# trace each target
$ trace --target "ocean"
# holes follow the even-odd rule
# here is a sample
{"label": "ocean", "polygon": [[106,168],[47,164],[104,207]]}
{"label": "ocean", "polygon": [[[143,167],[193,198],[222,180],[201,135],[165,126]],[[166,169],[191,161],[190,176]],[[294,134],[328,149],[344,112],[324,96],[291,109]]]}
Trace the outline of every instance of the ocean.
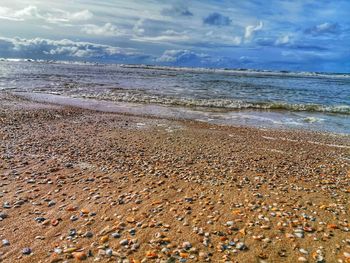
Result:
{"label": "ocean", "polygon": [[112,111],[128,112],[135,114],[158,115],[162,117],[190,119],[218,124],[251,126],[263,128],[296,129],[303,129],[335,133],[350,134],[350,74],[335,74],[323,73],[258,71],[239,69],[235,70],[221,69],[178,68],[138,65],[126,65],[56,62],[13,60],[1,60],[0,65],[0,92],[12,92],[16,94],[23,95],[39,100],[46,100],[69,105],[79,104],[84,107]]}

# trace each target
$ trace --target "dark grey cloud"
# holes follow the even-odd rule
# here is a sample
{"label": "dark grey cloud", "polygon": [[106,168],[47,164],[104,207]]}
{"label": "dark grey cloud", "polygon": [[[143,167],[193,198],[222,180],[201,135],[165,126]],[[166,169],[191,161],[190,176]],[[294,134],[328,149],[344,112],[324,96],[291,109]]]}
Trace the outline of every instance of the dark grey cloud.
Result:
{"label": "dark grey cloud", "polygon": [[327,34],[336,34],[340,33],[340,29],[339,24],[335,23],[330,23],[326,22],[306,29],[304,31],[305,34],[309,34],[315,36]]}
{"label": "dark grey cloud", "polygon": [[181,3],[177,3],[179,4],[175,4],[168,8],[164,8],[161,12],[162,15],[166,16],[170,16],[174,17],[179,16],[189,17],[193,16],[193,14],[188,8],[188,7]]}
{"label": "dark grey cloud", "polygon": [[216,12],[209,14],[208,16],[203,19],[203,23],[208,25],[221,26],[227,26],[231,24],[232,22],[232,21],[229,17]]}

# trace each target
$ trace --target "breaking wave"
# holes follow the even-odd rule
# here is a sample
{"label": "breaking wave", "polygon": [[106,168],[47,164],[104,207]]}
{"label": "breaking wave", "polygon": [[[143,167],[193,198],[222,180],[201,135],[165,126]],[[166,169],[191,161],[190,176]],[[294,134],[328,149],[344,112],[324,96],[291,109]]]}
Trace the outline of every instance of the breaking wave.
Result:
{"label": "breaking wave", "polygon": [[210,99],[188,98],[178,98],[132,93],[130,93],[104,94],[84,95],[85,98],[90,98],[108,100],[123,102],[154,104],[188,107],[196,108],[197,107],[217,109],[238,110],[248,109],[267,110],[284,110],[300,112],[302,111],[306,112],[310,112],[333,113],[350,115],[350,106],[346,105],[337,105],[335,106],[315,104],[292,104],[280,102],[248,102],[236,100],[224,99]]}

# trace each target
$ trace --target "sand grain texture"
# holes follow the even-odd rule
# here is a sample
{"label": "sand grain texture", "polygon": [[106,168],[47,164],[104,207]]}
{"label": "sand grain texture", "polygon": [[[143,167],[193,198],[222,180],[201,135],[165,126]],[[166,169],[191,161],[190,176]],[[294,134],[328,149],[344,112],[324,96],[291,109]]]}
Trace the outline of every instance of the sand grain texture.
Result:
{"label": "sand grain texture", "polygon": [[350,174],[349,169],[350,141],[348,136],[338,136],[296,131],[277,131],[208,125],[202,123],[110,114],[27,102],[5,94],[0,96],[0,241],[0,261],[11,262],[184,262],[349,262],[350,244]]}

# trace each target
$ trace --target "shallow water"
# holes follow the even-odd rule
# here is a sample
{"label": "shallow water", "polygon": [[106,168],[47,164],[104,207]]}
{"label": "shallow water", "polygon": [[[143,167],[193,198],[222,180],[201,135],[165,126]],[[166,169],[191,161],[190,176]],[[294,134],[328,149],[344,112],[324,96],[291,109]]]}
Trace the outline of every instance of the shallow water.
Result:
{"label": "shallow water", "polygon": [[91,98],[102,101],[112,101],[116,107],[129,107],[136,104],[142,113],[142,108],[152,109],[151,115],[166,115],[170,112],[178,117],[193,119],[222,124],[249,125],[265,127],[308,129],[350,134],[350,75],[297,73],[239,71],[198,69],[185,69],[137,66],[80,64],[13,61],[1,61],[0,66],[0,90],[20,92],[31,92],[62,95],[70,97]]}

